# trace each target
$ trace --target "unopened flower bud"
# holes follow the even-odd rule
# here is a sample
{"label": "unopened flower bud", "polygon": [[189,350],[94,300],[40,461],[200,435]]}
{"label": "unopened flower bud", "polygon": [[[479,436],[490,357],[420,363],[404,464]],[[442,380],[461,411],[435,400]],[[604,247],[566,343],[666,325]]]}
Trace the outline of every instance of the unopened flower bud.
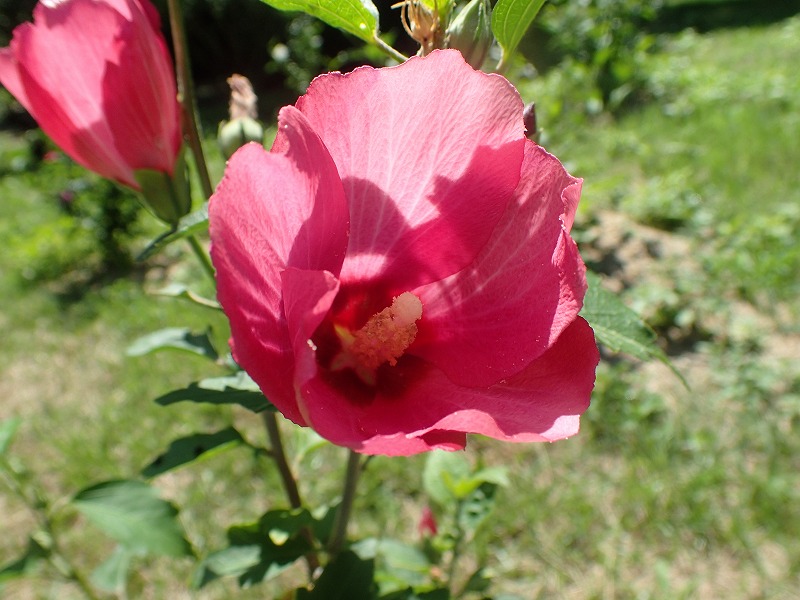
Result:
{"label": "unopened flower bud", "polygon": [[437,521],[430,507],[426,506],[423,509],[418,525],[418,531],[421,537],[435,536],[438,531]]}
{"label": "unopened flower bud", "polygon": [[264,131],[262,124],[257,120],[257,98],[249,81],[246,77],[234,74],[227,81],[231,88],[231,97],[229,107],[230,120],[221,122],[218,131],[218,142],[225,157],[229,158],[240,147],[251,141],[263,143]]}
{"label": "unopened flower bud", "polygon": [[480,68],[487,56],[494,39],[491,28],[491,8],[489,0],[472,0],[463,7],[447,29],[446,42],[446,47],[459,50],[465,58],[466,62],[476,69]]}
{"label": "unopened flower bud", "polygon": [[263,143],[264,131],[263,127],[259,121],[247,117],[221,123],[218,132],[218,142],[223,153],[226,158],[230,158],[235,151],[240,147],[251,141]]}

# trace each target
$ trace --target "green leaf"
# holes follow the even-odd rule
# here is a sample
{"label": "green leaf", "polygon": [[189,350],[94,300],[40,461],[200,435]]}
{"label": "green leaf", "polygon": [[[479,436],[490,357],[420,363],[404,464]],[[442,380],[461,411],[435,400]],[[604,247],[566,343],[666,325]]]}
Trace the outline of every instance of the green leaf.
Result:
{"label": "green leaf", "polygon": [[200,588],[217,578],[241,575],[260,562],[261,548],[259,544],[251,544],[249,545],[231,546],[213,553],[204,559],[192,585],[196,588]]}
{"label": "green leaf", "polygon": [[170,392],[156,399],[155,402],[161,405],[168,405],[183,401],[189,401],[199,403],[222,404],[237,404],[253,412],[258,413],[266,410],[275,411],[275,407],[270,403],[249,376],[243,371],[232,376],[209,378],[190,384],[188,387]]}
{"label": "green leaf", "polygon": [[221,310],[220,304],[216,301],[201,296],[197,294],[184,285],[179,283],[173,283],[155,292],[156,295],[187,299],[196,304],[207,308],[211,308],[217,310]]}
{"label": "green leaf", "polygon": [[459,483],[470,478],[470,466],[464,453],[437,450],[429,452],[423,473],[423,487],[428,495],[441,506],[446,506],[458,499],[456,489]]}
{"label": "green leaf", "polygon": [[34,567],[43,559],[49,555],[49,551],[40,544],[33,538],[33,537],[29,538],[28,547],[24,555],[18,559],[0,567],[0,583],[7,580],[23,576],[31,572]]}
{"label": "green leaf", "polygon": [[91,522],[130,551],[173,556],[186,556],[192,554],[191,547],[184,537],[183,530],[176,517],[178,512],[172,504],[159,498],[156,490],[145,482],[131,480],[119,480],[100,483],[80,491],[73,499],[73,505]]}
{"label": "green leaf", "polygon": [[486,482],[482,484],[477,488],[465,499],[459,505],[458,519],[460,527],[465,531],[473,533],[484,523],[494,507],[495,503],[495,497],[498,486],[493,483]]}
{"label": "green leaf", "polygon": [[623,304],[617,296],[603,287],[599,276],[591,272],[587,272],[588,290],[584,299],[584,304],[581,314],[591,325],[598,341],[613,352],[622,352],[643,360],[658,359],[670,368],[688,389],[688,384],[666,355],[656,344],[657,337],[654,331],[647,326],[635,312]]}
{"label": "green leaf", "polygon": [[229,546],[211,554],[201,563],[199,572],[195,578],[195,587],[201,587],[217,578],[227,576],[238,576],[241,587],[248,587],[275,577],[311,550],[311,543],[300,533],[306,528],[312,529],[316,520],[307,509],[285,509],[269,511],[262,516],[257,523],[233,526],[228,531]]}
{"label": "green leaf", "polygon": [[296,600],[374,600],[377,596],[377,591],[373,580],[374,574],[374,561],[367,559],[363,559],[351,551],[344,551],[336,556],[336,558],[327,565],[317,581],[312,592],[304,589],[297,590]]}
{"label": "green leaf", "polygon": [[262,0],[263,2],[283,11],[300,11],[313,16],[336,28],[343,30],[371,44],[378,33],[378,10],[370,0]]}
{"label": "green leaf", "polygon": [[21,417],[11,417],[0,422],[0,456],[3,456],[12,443],[15,434],[22,421]]}
{"label": "green leaf", "polygon": [[244,443],[243,438],[236,429],[229,427],[215,433],[209,434],[196,434],[178,439],[173,441],[165,452],[159,456],[140,473],[145,477],[154,477],[180,466],[187,464],[207,455],[212,451],[219,452]]}
{"label": "green leaf", "polygon": [[502,49],[502,62],[506,64],[543,5],[545,0],[498,0],[492,12],[492,31]]}
{"label": "green leaf", "polygon": [[492,579],[484,567],[479,567],[476,571],[475,570],[464,585],[464,592],[470,592],[483,593],[487,591],[491,585]]}
{"label": "green leaf", "polygon": [[467,477],[463,477],[458,480],[451,483],[452,490],[456,498],[461,499],[468,497],[470,494],[484,483],[492,483],[506,488],[509,484],[507,469],[503,467],[490,467],[478,471],[472,474]]}
{"label": "green leaf", "polygon": [[162,349],[175,349],[190,352],[216,361],[219,357],[209,338],[209,332],[201,333],[193,333],[187,328],[166,328],[141,337],[135,341],[127,348],[127,356],[141,356]]}
{"label": "green leaf", "polygon": [[206,202],[200,209],[188,214],[180,219],[176,227],[153,240],[140,254],[137,258],[137,261],[143,261],[164,249],[168,245],[176,241],[186,237],[207,231],[208,227],[208,203]]}
{"label": "green leaf", "polygon": [[118,545],[106,561],[100,564],[92,573],[90,577],[91,583],[99,589],[107,592],[116,593],[122,592],[125,588],[133,554],[125,546]]}
{"label": "green leaf", "polygon": [[409,586],[420,586],[426,583],[430,574],[431,564],[426,555],[418,548],[394,539],[367,538],[353,544],[351,549],[363,559],[377,559],[379,568],[375,578],[380,584],[382,593],[400,591],[405,589]]}

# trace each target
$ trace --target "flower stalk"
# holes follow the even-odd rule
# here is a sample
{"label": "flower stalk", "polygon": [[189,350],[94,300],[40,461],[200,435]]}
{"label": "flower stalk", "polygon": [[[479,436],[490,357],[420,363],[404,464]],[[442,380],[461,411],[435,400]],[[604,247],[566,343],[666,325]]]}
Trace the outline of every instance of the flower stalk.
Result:
{"label": "flower stalk", "polygon": [[351,450],[349,450],[342,495],[342,499],[335,518],[331,537],[328,546],[328,550],[331,555],[336,555],[342,548],[346,539],[347,526],[352,512],[353,503],[355,499],[357,485],[361,471],[361,458],[359,454]]}
{"label": "flower stalk", "polygon": [[190,235],[186,237],[189,244],[198,261],[206,274],[211,280],[212,284],[216,284],[214,267],[213,266],[208,255],[195,236]]}
{"label": "flower stalk", "polygon": [[[302,507],[302,500],[297,483],[287,459],[276,417],[273,412],[267,411],[262,413],[262,417],[270,444],[270,455],[277,466],[282,483],[291,507],[297,509]],[[312,550],[305,556],[308,568],[309,577],[313,577],[320,565],[316,552]],[[301,535],[314,547],[314,537],[309,527],[301,529]]]}
{"label": "flower stalk", "polygon": [[378,48],[380,49],[389,56],[394,59],[401,63],[405,62],[409,58],[403,54],[390,45],[385,42],[376,34],[373,39]]}
{"label": "flower stalk", "polygon": [[168,0],[168,9],[175,56],[178,97],[181,106],[183,129],[194,157],[204,197],[208,198],[212,195],[213,191],[201,142],[200,131],[196,114],[193,81],[191,75],[187,41],[183,16],[179,0]]}

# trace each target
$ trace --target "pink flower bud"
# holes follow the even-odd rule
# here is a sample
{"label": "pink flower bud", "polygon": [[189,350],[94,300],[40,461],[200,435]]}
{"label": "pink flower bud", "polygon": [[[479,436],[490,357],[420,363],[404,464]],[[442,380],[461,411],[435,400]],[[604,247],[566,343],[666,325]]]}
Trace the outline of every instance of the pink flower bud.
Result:
{"label": "pink flower bud", "polygon": [[421,517],[418,524],[418,531],[421,537],[436,536],[438,529],[437,522],[434,514],[429,506],[424,506]]}
{"label": "pink flower bud", "polygon": [[32,115],[44,132],[71,157],[86,168],[138,190],[135,171],[150,170],[173,176],[181,142],[180,122],[173,67],[160,27],[158,14],[148,0],[52,0],[40,2],[34,9],[34,21],[16,27],[9,47],[0,49],[0,81]]}

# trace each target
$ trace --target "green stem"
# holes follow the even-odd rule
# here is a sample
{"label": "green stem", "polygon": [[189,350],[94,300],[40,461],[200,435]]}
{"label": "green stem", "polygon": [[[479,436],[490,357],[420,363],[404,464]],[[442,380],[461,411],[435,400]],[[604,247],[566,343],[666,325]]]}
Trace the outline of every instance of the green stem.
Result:
{"label": "green stem", "polygon": [[213,191],[202,147],[200,131],[196,114],[193,81],[191,75],[188,47],[182,12],[179,0],[168,0],[169,17],[176,63],[176,69],[178,89],[178,97],[182,110],[183,129],[193,154],[204,196],[207,200],[212,195]]}
{"label": "green stem", "polygon": [[270,443],[271,455],[278,468],[280,476],[290,504],[292,508],[298,508],[302,507],[302,502],[298,487],[288,462],[283,445],[277,421],[274,413],[270,411],[263,411],[262,416]]}
{"label": "green stem", "polygon": [[385,53],[394,59],[401,63],[405,62],[409,58],[398,51],[390,45],[385,42],[376,34],[373,38],[373,40],[378,47]]}
{"label": "green stem", "polygon": [[209,257],[194,235],[188,235],[186,238],[194,253],[206,274],[210,277],[212,284],[216,285],[215,275],[215,271]]}
{"label": "green stem", "polygon": [[334,521],[332,533],[328,546],[329,552],[333,555],[337,554],[342,548],[346,537],[346,532],[352,509],[357,485],[361,470],[360,455],[351,450],[349,452],[341,503],[338,510]]}
{"label": "green stem", "polygon": [[499,62],[498,63],[495,69],[495,73],[502,75],[504,75],[507,69],[508,69],[509,63],[511,56],[504,51]]}
{"label": "green stem", "polygon": [[[292,472],[287,459],[281,437],[280,431],[275,414],[269,411],[263,411],[262,417],[270,444],[270,454],[277,466],[282,483],[291,507],[296,509],[302,507],[302,500],[296,480]],[[316,552],[312,550],[305,556],[308,568],[309,575],[311,579],[320,565]],[[315,544],[314,536],[309,528],[305,527],[300,532],[313,548]]]}
{"label": "green stem", "polygon": [[447,570],[447,585],[448,589],[453,589],[453,581],[455,577],[457,564],[465,534],[464,530],[461,526],[459,517],[462,509],[462,501],[458,500],[456,508],[454,526],[456,533],[450,561]]}

